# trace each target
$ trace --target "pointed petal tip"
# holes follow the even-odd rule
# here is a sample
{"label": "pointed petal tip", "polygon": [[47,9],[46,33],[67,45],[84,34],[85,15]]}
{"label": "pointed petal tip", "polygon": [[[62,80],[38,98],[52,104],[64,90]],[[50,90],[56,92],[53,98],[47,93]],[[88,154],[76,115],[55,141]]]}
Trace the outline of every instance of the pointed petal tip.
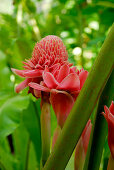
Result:
{"label": "pointed petal tip", "polygon": [[11,67],[11,70],[14,74],[16,70],[17,69],[12,68]]}

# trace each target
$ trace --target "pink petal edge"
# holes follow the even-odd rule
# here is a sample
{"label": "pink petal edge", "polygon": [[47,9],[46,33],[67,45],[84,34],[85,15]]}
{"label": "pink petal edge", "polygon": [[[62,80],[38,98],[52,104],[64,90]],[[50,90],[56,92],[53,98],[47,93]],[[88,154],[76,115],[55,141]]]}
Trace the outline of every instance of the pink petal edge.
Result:
{"label": "pink petal edge", "polygon": [[56,87],[58,88],[56,89],[63,90],[75,91],[80,89],[80,82],[79,77],[76,73],[72,73],[70,74],[66,77],[65,77],[61,83]]}
{"label": "pink petal edge", "polygon": [[41,91],[50,92],[50,89],[39,84],[31,82],[32,83],[27,84],[34,89]]}
{"label": "pink petal edge", "polygon": [[57,82],[53,75],[49,72],[43,72],[43,76],[44,82],[47,86],[48,88],[53,89],[51,88],[56,88],[59,83]]}

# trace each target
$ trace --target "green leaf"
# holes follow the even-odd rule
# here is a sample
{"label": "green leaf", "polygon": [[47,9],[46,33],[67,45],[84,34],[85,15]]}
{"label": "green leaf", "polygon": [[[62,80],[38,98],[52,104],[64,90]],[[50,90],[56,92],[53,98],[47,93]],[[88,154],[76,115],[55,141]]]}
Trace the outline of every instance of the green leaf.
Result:
{"label": "green leaf", "polygon": [[26,129],[23,124],[21,120],[20,126],[14,131],[13,136],[13,140],[14,152],[15,156],[18,161],[15,163],[14,168],[17,170],[25,170],[26,164],[28,157],[28,152],[29,148],[28,147],[29,135],[27,131],[26,130]]}
{"label": "green leaf", "polygon": [[40,170],[40,168],[35,168],[37,167],[37,163],[36,156],[33,143],[30,143],[29,157],[28,160],[28,170],[33,170],[31,169],[36,170],[34,169]]}
{"label": "green leaf", "polygon": [[12,170],[13,170],[13,166],[16,161],[17,161],[11,153],[10,150],[9,145],[7,139],[5,139],[1,142],[0,140],[0,169],[5,170],[9,170],[7,169]]}
{"label": "green leaf", "polygon": [[24,109],[23,116],[23,122],[29,134],[30,138],[31,142],[32,141],[35,151],[38,165],[38,167],[40,166],[41,152],[41,139],[40,124],[40,104],[38,100],[36,103],[31,101],[28,108],[25,111]]}
{"label": "green leaf", "polygon": [[24,109],[26,109],[29,103],[29,96],[17,96],[10,98],[3,103],[0,109],[0,140],[1,140],[10,134],[19,126],[21,117],[21,114]]}

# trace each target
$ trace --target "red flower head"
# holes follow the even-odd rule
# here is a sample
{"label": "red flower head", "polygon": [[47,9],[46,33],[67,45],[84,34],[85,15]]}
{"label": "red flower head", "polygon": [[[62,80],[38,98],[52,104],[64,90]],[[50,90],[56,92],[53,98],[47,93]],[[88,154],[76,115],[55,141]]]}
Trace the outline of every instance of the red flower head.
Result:
{"label": "red flower head", "polygon": [[[53,73],[55,72],[55,70],[59,69],[61,65],[65,64],[72,65],[67,62],[68,58],[68,55],[65,47],[62,41],[59,37],[51,35],[49,35],[41,40],[40,42],[35,45],[33,52],[32,57],[30,60],[26,60],[26,62],[23,62],[25,70],[22,70],[12,69],[13,72],[18,75],[22,77],[27,78],[25,80],[16,87],[16,92],[18,93],[22,90],[28,86],[28,83],[33,82],[39,83],[42,79],[42,74],[44,70]],[[32,92],[35,96],[34,91],[31,87],[29,91],[30,92]],[[37,95],[39,95],[38,93]]]}
{"label": "red flower head", "polygon": [[76,72],[76,67],[70,67],[66,64],[65,64],[58,70],[57,68],[53,74],[49,72],[45,71],[43,73],[43,81],[40,82],[40,84],[36,83],[29,83],[29,86],[39,91],[51,92],[50,93],[50,101],[57,117],[58,123],[62,128],[63,126],[65,121],[78,95],[86,79],[88,74],[88,72],[83,70]]}
{"label": "red flower head", "polygon": [[108,124],[108,144],[113,158],[114,160],[114,103],[113,100],[109,108],[106,106],[104,106],[105,114],[103,111],[102,113],[106,119]]}
{"label": "red flower head", "polygon": [[58,124],[62,127],[74,103],[86,79],[88,74],[88,72],[83,70],[82,68],[80,71],[75,69],[77,68],[75,67],[70,67],[73,65],[67,61],[68,59],[68,55],[65,47],[61,39],[55,36],[50,35],[44,38],[38,43],[36,45],[33,51],[32,57],[30,60],[26,60],[26,62],[23,62],[25,66],[24,65],[25,70],[20,70],[12,69],[12,71],[22,77],[27,78],[15,88],[17,93],[24,89],[25,87],[29,86],[29,92],[33,94],[37,98],[41,96],[41,91],[43,91],[47,93],[50,93],[50,101],[52,105],[56,115],[57,116]]}

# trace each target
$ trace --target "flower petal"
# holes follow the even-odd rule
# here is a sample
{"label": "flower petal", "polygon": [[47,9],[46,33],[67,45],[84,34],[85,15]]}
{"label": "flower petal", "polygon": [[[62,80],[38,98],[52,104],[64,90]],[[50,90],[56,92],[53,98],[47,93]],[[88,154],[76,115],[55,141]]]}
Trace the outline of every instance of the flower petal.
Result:
{"label": "flower petal", "polygon": [[76,71],[76,66],[74,66],[70,68],[70,73],[75,73]]}
{"label": "flower petal", "polygon": [[20,70],[12,68],[11,67],[12,72],[16,74],[17,75],[22,76],[20,77],[25,77],[24,74],[24,73],[30,71],[28,70]]}
{"label": "flower petal", "polygon": [[114,115],[113,114],[114,110],[114,106],[112,105],[114,105],[113,100],[110,106],[108,110],[108,108],[105,104],[104,108],[105,112],[106,113],[102,112],[102,113],[106,119],[108,124],[108,143],[111,153],[111,154],[114,160]]}
{"label": "flower petal", "polygon": [[31,78],[38,77],[42,75],[42,70],[34,69],[36,70],[19,70],[12,68],[10,69],[16,74],[22,77],[26,77]]}
{"label": "flower petal", "polygon": [[47,86],[48,88],[53,89],[51,88],[56,88],[58,84],[58,83],[54,77],[50,72],[44,72],[43,75],[44,82]]}
{"label": "flower petal", "polygon": [[59,83],[67,76],[68,76],[69,72],[69,70],[70,70],[68,65],[63,65],[60,69],[57,80]]}
{"label": "flower petal", "polygon": [[85,153],[86,154],[89,142],[91,132],[92,126],[90,118],[86,125],[83,131],[82,136],[83,145]]}
{"label": "flower petal", "polygon": [[28,85],[31,81],[33,79],[30,78],[28,78],[26,79],[18,85],[17,85],[15,89],[16,93],[18,93],[28,86]]}
{"label": "flower petal", "polygon": [[76,73],[72,73],[70,74],[66,77],[65,77],[61,83],[57,86],[57,89],[65,90],[74,91],[79,90],[80,86],[80,82],[79,77]]}
{"label": "flower petal", "polygon": [[[71,95],[67,93],[66,94],[62,93],[57,93],[55,94],[51,93],[50,97],[50,101],[52,105],[54,111],[56,115],[58,124],[62,127],[60,128],[62,128],[64,124],[66,119],[70,112],[73,106],[74,102],[74,101]],[[66,95],[67,94],[69,95]]]}
{"label": "flower petal", "polygon": [[41,96],[41,91],[34,89],[33,92],[35,96],[35,97],[40,98]]}
{"label": "flower petal", "polygon": [[50,90],[50,89],[39,84],[31,82],[32,83],[27,84],[34,89],[41,91],[49,92]]}
{"label": "flower petal", "polygon": [[114,114],[114,102],[112,101],[110,106],[109,109],[113,116]]}
{"label": "flower petal", "polygon": [[85,71],[81,71],[79,74],[80,84],[80,89],[81,89],[88,75],[88,71],[84,70]]}
{"label": "flower petal", "polygon": [[51,66],[50,67],[50,72],[52,72],[52,71],[57,69],[61,66],[60,65],[58,62],[57,64],[55,64]]}
{"label": "flower petal", "polygon": [[41,76],[43,71],[42,70],[34,69],[36,70],[31,70],[24,73],[22,74],[26,77],[32,78]]}

